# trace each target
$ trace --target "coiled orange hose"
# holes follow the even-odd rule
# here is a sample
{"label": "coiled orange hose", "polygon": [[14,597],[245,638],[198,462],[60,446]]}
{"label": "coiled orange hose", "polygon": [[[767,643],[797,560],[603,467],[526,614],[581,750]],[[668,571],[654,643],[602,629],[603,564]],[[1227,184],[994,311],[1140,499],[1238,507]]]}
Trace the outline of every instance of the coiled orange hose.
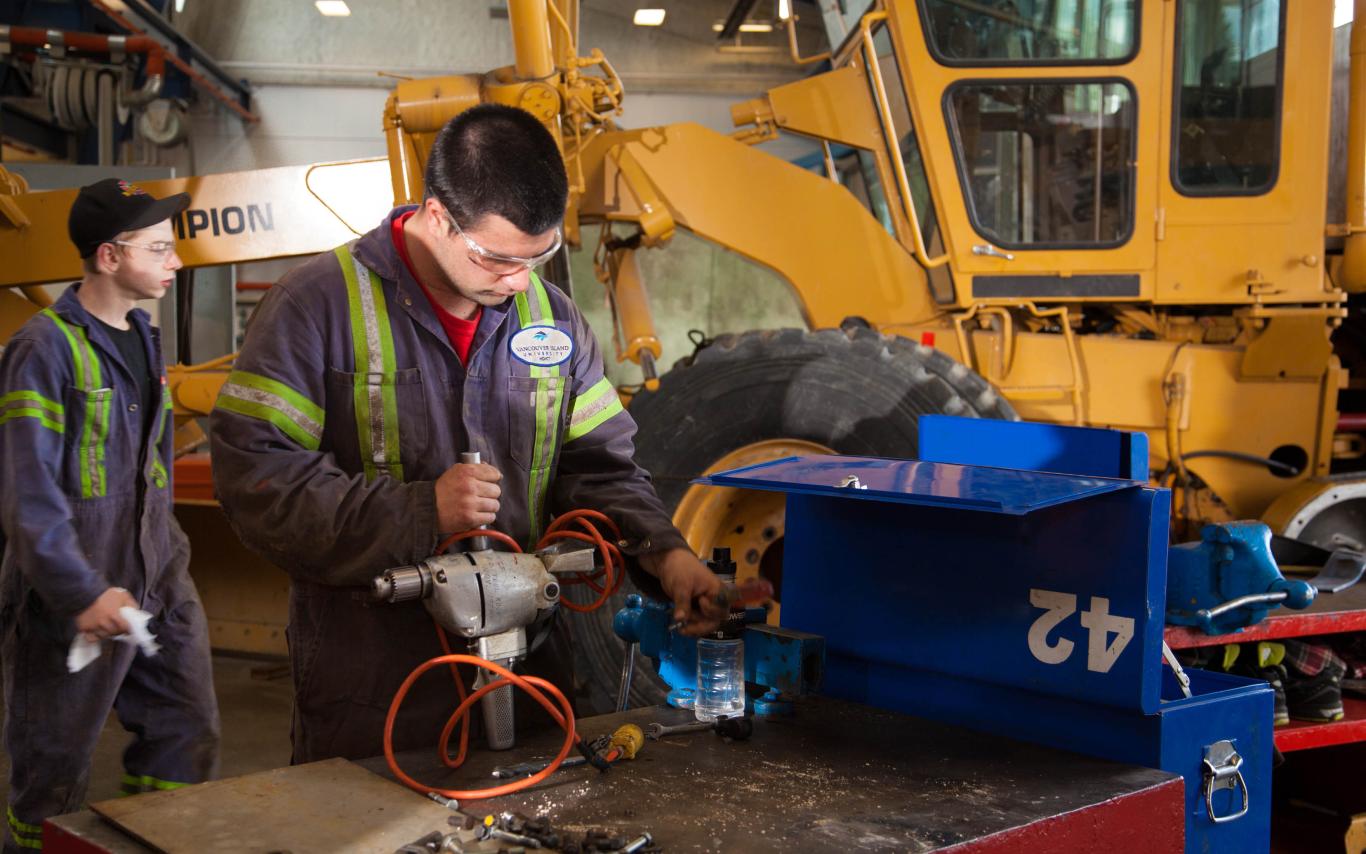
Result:
{"label": "coiled orange hose", "polygon": [[[421,793],[435,793],[458,801],[491,798],[523,790],[544,780],[556,771],[581,738],[577,734],[572,706],[561,691],[549,681],[535,676],[518,676],[502,666],[473,655],[452,653],[445,631],[434,623],[444,654],[428,660],[412,671],[395,694],[386,716],[383,740],[384,754],[389,768],[401,783]],[[411,686],[427,671],[442,664],[449,664],[461,702],[444,725],[438,744],[438,757],[446,767],[457,768],[465,761],[468,750],[470,709],[486,694],[508,685],[516,686],[531,695],[566,732],[565,740],[558,754],[547,767],[525,779],[478,790],[450,790],[425,785],[406,774],[398,765],[393,749],[392,734],[398,711]],[[564,580],[564,584],[586,584],[600,595],[590,605],[581,605],[560,599],[567,609],[583,613],[601,607],[620,587],[624,574],[624,562],[617,543],[621,538],[619,529],[607,516],[597,511],[584,509],[569,512],[555,519],[537,545],[539,550],[559,540],[570,539],[593,543],[603,558],[603,569],[593,574],[579,573],[576,578]],[[487,537],[508,546],[514,552],[522,552],[520,545],[512,537],[493,529],[473,529],[450,535],[439,544],[436,553],[441,554],[454,543],[478,537]],[[463,663],[489,671],[501,677],[471,693],[467,691],[458,666]],[[453,758],[449,753],[449,741],[457,725],[461,727],[459,750]],[[591,520],[598,520],[609,529],[614,539],[606,540]],[[566,530],[571,523],[576,523],[583,531]],[[593,581],[599,577],[605,577],[602,587]]]}

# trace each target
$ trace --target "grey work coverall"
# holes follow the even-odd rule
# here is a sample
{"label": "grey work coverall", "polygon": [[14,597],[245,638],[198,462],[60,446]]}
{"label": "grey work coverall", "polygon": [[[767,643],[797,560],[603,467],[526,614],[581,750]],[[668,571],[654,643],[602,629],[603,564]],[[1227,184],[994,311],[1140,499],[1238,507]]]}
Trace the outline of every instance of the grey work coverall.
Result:
{"label": "grey work coverall", "polygon": [[[205,615],[188,573],[189,545],[172,512],[172,424],[158,334],[140,309],[130,314],[162,387],[161,402],[148,430],[138,386],[114,343],[79,303],[76,286],[15,333],[0,359],[0,526],[6,537],[0,573],[0,652],[6,715],[3,740],[11,761],[6,853],[39,849],[44,818],[82,808],[94,746],[112,707],[135,738],[124,754],[124,791],[136,792],[207,780],[216,770],[219,730]],[[75,634],[74,618],[110,586],[124,587],[154,617],[149,626],[163,649],[150,659],[126,643],[103,643],[101,657],[75,675],[67,672],[66,655]]]}
{"label": "grey work coverall", "polygon": [[[686,546],[633,457],[634,425],[605,376],[597,343],[579,311],[561,291],[535,278],[528,293],[483,311],[466,366],[462,366],[420,286],[412,279],[391,240],[392,218],[412,208],[398,208],[375,229],[333,254],[320,255],[286,275],[261,303],[210,423],[216,492],[242,542],[288,572],[292,580],[288,637],[296,694],[293,740],[295,763],[337,756],[361,758],[380,754],[384,716],[397,687],[416,665],[441,652],[431,619],[420,603],[371,605],[368,582],[387,568],[415,563],[431,555],[439,542],[433,482],[469,449],[503,473],[501,509],[493,526],[527,546],[537,540],[552,513],[592,507],[613,517],[636,554]],[[431,748],[457,700],[449,677],[428,676],[410,694],[395,731],[396,749]],[[559,365],[532,364],[522,358],[533,338],[563,342],[567,335],[573,349]],[[565,674],[545,674],[570,692]],[[519,713],[535,704],[519,698]]]}

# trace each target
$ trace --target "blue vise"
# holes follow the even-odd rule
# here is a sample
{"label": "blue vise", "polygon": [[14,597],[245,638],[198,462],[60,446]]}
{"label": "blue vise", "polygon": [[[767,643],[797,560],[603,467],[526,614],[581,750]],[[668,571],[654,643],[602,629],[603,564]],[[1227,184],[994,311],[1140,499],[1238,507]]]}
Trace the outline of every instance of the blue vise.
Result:
{"label": "blue vise", "polygon": [[[758,715],[786,711],[788,698],[816,693],[823,678],[825,659],[825,641],[821,636],[765,624],[766,612],[761,608],[746,609],[743,635],[745,678],[747,683],[767,689],[767,694],[753,705]],[[614,615],[614,632],[629,644],[638,644],[641,654],[652,660],[659,675],[671,688],[668,700],[671,705],[688,705],[696,686],[696,639],[669,630],[674,606],[630,593],[625,606]]]}
{"label": "blue vise", "polygon": [[1314,601],[1317,591],[1309,582],[1286,579],[1281,573],[1271,550],[1271,532],[1265,524],[1253,520],[1206,525],[1199,542],[1180,544],[1169,548],[1166,623],[1196,627],[1211,635],[1234,632],[1263,620],[1269,610],[1283,605],[1302,610]]}

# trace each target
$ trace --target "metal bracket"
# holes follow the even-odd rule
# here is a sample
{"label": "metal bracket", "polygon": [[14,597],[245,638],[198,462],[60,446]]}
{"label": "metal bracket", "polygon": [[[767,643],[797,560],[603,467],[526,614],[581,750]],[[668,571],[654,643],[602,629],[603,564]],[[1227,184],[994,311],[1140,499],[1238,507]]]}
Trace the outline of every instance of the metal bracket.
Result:
{"label": "metal bracket", "polygon": [[1172,669],[1179,686],[1187,699],[1193,698],[1193,693],[1190,686],[1190,680],[1169,645],[1164,641],[1162,645],[1162,655]]}
{"label": "metal bracket", "polygon": [[[1202,762],[1203,786],[1205,803],[1209,819],[1216,824],[1231,822],[1244,816],[1249,811],[1249,795],[1246,782],[1241,773],[1242,758],[1236,751],[1231,741],[1222,740],[1206,747]],[[1215,791],[1223,789],[1237,790],[1242,789],[1242,805],[1240,810],[1235,813],[1217,817],[1213,804],[1213,795]]]}

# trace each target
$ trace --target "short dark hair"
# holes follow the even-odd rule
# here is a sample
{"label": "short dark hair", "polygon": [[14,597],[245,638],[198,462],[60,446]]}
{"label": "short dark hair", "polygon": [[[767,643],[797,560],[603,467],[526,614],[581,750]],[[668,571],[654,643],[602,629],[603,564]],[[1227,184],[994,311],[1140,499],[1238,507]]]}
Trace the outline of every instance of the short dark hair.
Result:
{"label": "short dark hair", "polygon": [[568,195],[568,183],[562,155],[549,131],[529,113],[521,109],[497,104],[480,104],[461,113],[449,121],[438,134],[430,152],[425,171],[426,194],[435,197],[463,228],[473,228],[486,214],[499,214],[525,233],[535,235],[549,230],[562,222]]}

